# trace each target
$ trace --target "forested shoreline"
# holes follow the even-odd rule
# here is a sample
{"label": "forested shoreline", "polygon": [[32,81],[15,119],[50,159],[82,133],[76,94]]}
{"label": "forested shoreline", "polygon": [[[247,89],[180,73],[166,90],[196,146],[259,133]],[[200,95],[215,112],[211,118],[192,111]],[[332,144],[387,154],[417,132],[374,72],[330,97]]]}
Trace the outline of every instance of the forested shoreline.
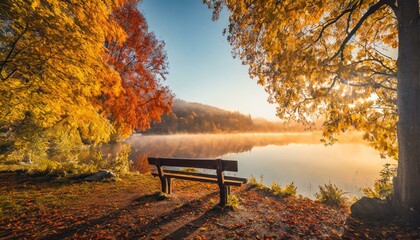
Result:
{"label": "forested shoreline", "polygon": [[246,115],[236,111],[234,112],[224,110],[211,106],[199,103],[189,102],[179,99],[175,99],[171,108],[172,112],[162,115],[160,122],[153,122],[150,129],[138,132],[146,134],[164,134],[187,133],[229,133],[252,132],[300,132],[312,130],[319,130],[319,126],[313,125],[306,125],[295,123],[272,122],[264,119],[253,119],[250,115]]}

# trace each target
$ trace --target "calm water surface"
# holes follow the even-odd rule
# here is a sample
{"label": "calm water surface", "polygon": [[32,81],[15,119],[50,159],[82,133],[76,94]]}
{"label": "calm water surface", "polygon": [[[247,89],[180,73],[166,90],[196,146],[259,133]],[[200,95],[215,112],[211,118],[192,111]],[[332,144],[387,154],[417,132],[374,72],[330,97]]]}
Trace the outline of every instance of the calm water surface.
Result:
{"label": "calm water surface", "polygon": [[313,194],[318,191],[318,186],[330,182],[335,184],[352,196],[361,196],[360,188],[372,185],[383,165],[388,162],[393,163],[391,159],[381,159],[376,151],[364,144],[360,134],[353,133],[340,138],[340,142],[332,146],[325,146],[319,142],[320,133],[283,133],[281,134],[209,134],[150,136],[136,134],[122,143],[131,145],[132,149],[130,156],[133,162],[134,170],[144,171],[148,170],[147,157],[221,158],[225,159],[238,160],[239,172],[233,175],[250,178],[255,175],[258,179],[262,174],[265,185],[271,186],[273,180],[284,186],[293,181],[298,189],[298,194],[313,198]]}

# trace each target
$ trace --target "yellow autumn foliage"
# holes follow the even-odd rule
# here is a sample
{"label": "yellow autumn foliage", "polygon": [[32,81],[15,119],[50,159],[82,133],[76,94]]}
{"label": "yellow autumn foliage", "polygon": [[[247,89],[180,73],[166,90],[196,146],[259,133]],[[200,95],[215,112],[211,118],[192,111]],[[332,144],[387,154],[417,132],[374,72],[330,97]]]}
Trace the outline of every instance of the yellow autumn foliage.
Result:
{"label": "yellow autumn foliage", "polygon": [[338,134],[349,129],[355,129],[367,133],[365,138],[385,156],[397,158],[396,124],[398,117],[396,106],[397,80],[396,75],[397,71],[395,56],[390,56],[398,44],[396,19],[390,2],[383,1],[319,0],[204,0],[206,4],[213,9],[213,19],[217,19],[223,7],[227,7],[229,14],[229,22],[227,38],[233,48],[233,54],[241,59],[244,64],[249,66],[249,73],[252,78],[256,78],[269,94],[269,102],[277,104],[277,114],[280,118],[310,123],[319,118],[325,119],[324,128],[324,140],[326,144],[334,143]]}
{"label": "yellow autumn foliage", "polygon": [[109,89],[104,89],[106,78],[112,75],[115,80],[119,78],[118,73],[104,62],[107,51],[104,46],[104,42],[111,37],[125,40],[125,33],[117,23],[109,18],[111,11],[123,2],[119,0],[95,0],[77,1],[39,0],[5,0],[0,3],[0,124],[3,133],[0,140],[13,144],[20,151],[15,152],[16,159],[31,155],[39,155],[54,147],[70,148],[81,143],[100,143],[108,140],[114,129],[103,114],[96,98],[104,91],[118,92],[121,88],[120,81],[115,81]]}

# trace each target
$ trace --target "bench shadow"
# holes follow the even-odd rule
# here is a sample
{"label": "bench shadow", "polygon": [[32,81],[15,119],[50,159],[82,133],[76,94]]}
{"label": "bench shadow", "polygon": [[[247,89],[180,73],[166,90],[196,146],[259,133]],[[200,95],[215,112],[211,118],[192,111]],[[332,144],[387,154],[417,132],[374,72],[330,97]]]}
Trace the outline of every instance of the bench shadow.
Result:
{"label": "bench shadow", "polygon": [[[113,211],[106,215],[90,220],[86,217],[77,220],[83,224],[74,224],[57,232],[43,236],[42,239],[60,239],[72,237],[75,233],[83,233],[93,226],[106,224],[118,219],[120,215],[124,214],[126,211],[130,211],[143,206],[148,203],[155,203],[162,200],[160,197],[160,192],[141,196],[132,200],[126,207]],[[219,193],[216,191],[199,198],[192,200],[174,208],[171,211],[156,217],[146,224],[144,226],[138,219],[135,224],[139,226],[135,231],[131,229],[129,234],[126,238],[133,239],[145,237],[152,231],[186,214],[192,211],[196,212],[200,212],[200,208],[206,204],[210,199]]]}
{"label": "bench shadow", "polygon": [[[191,234],[200,228],[208,222],[211,221],[216,218],[220,218],[223,214],[231,210],[225,208],[221,208],[217,204],[210,209],[203,213],[202,215],[195,219],[185,224],[163,238],[164,239],[184,239],[188,238]],[[247,187],[233,192],[234,196],[240,193],[248,192],[253,188],[249,187]],[[211,194],[214,195],[218,195],[218,191]]]}
{"label": "bench shadow", "polygon": [[78,225],[74,224],[56,233],[47,235],[42,237],[42,239],[61,239],[65,238],[70,237],[76,233],[82,232],[92,226],[99,225],[106,223],[118,218],[121,214],[128,210],[132,210],[133,208],[137,208],[144,205],[144,204],[159,201],[158,197],[159,193],[144,195],[136,199],[132,200],[132,204],[130,204],[125,207],[115,211],[113,211],[108,214],[95,219],[90,220],[86,217],[78,220],[84,222]]}
{"label": "bench shadow", "polygon": [[140,234],[135,236],[136,237],[145,238],[151,232],[159,227],[171,222],[192,211],[198,214],[200,211],[200,207],[204,206],[206,202],[210,200],[214,196],[218,195],[218,192],[213,192],[197,199],[195,199],[175,208],[171,211],[161,215],[153,219],[153,220],[142,226],[139,229]]}
{"label": "bench shadow", "polygon": [[184,225],[165,237],[163,238],[166,239],[183,239],[187,237],[198,229],[210,220],[214,218],[217,218],[221,216],[224,212],[224,210],[217,206],[214,206],[214,207],[207,211],[199,217],[188,223]]}

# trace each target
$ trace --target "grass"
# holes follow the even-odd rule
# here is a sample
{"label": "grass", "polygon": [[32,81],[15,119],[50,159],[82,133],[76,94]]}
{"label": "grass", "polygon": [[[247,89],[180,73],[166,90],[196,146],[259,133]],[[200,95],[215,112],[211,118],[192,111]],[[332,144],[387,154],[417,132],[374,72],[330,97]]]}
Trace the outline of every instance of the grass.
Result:
{"label": "grass", "polygon": [[294,184],[294,182],[291,183],[287,185],[286,186],[284,189],[278,183],[274,182],[273,182],[271,187],[271,191],[276,195],[279,195],[283,197],[295,197],[297,193],[297,188]]}
{"label": "grass", "polygon": [[226,205],[227,207],[231,207],[234,210],[238,210],[239,208],[239,200],[236,196],[232,195],[228,195],[228,201]]}
{"label": "grass", "polygon": [[315,196],[317,200],[328,205],[335,206],[342,206],[346,203],[348,199],[345,195],[346,193],[342,190],[338,188],[337,188],[335,184],[330,183],[328,184],[324,184],[324,186],[319,186],[319,192],[315,193]]}
{"label": "grass", "polygon": [[269,190],[270,188],[264,185],[263,182],[263,175],[260,175],[260,180],[258,181],[256,177],[252,175],[251,174],[251,178],[249,182],[248,183],[251,187],[255,187],[258,188],[262,190]]}
{"label": "grass", "polygon": [[255,176],[251,175],[251,179],[248,183],[251,187],[255,187],[264,191],[270,192],[276,195],[283,197],[296,197],[297,192],[297,188],[294,184],[294,182],[293,182],[289,184],[283,189],[277,182],[273,182],[271,188],[263,184],[263,175],[260,176],[260,180],[257,180]]}

